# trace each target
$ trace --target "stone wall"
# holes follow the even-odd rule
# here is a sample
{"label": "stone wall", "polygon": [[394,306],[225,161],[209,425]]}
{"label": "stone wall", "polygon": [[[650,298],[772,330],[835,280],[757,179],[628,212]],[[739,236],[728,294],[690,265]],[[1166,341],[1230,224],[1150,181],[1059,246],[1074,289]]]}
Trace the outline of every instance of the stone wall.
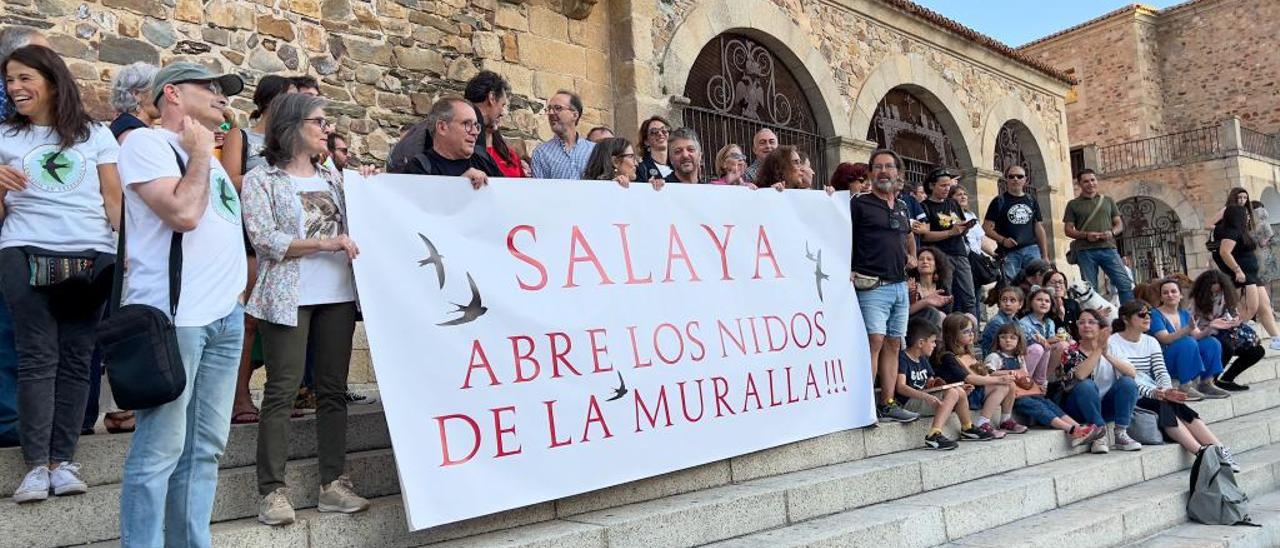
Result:
{"label": "stone wall", "polygon": [[[87,102],[96,117],[109,120],[113,115],[107,103],[109,80],[121,66],[136,61],[166,63],[175,60],[195,60],[218,70],[240,73],[251,86],[265,74],[310,74],[321,80],[323,94],[333,102],[339,130],[352,138],[354,150],[382,161],[404,125],[417,122],[441,93],[460,93],[464,82],[483,67],[499,71],[511,81],[514,91],[511,113],[503,124],[517,147],[551,133],[540,113],[546,98],[562,87],[579,91],[586,106],[582,124],[611,123],[613,107],[608,59],[609,41],[607,5],[601,2],[584,21],[564,16],[560,0],[527,0],[516,3],[494,0],[103,0],[80,2],[68,0],[6,0],[0,7],[0,23],[21,23],[43,28],[82,85]],[[249,89],[230,103],[242,123],[252,108]]]}
{"label": "stone wall", "polygon": [[1152,49],[1157,44],[1151,29],[1151,12],[1142,8],[1118,15],[1050,40],[1022,48],[1023,52],[1052,65],[1071,72],[1081,82],[1075,87],[1076,99],[1066,106],[1070,145],[1093,144],[1103,146],[1163,134],[1163,125],[1153,104],[1159,102],[1158,79],[1158,64],[1152,62]]}
{"label": "stone wall", "polygon": [[1280,32],[1280,2],[1248,0],[1202,0],[1193,4],[1171,10],[1160,17],[1160,46],[1164,79],[1165,122],[1171,132],[1195,128],[1232,116],[1240,118],[1244,127],[1268,133],[1280,132],[1280,57],[1276,53]]}

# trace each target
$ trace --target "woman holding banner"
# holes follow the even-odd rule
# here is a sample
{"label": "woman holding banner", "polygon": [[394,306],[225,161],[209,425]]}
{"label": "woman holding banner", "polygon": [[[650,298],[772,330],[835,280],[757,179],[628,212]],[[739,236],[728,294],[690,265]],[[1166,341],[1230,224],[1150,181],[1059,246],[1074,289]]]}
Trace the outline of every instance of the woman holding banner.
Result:
{"label": "woman holding banner", "polygon": [[[259,257],[259,275],[245,312],[259,319],[267,370],[257,449],[257,477],[261,501],[258,521],[272,526],[292,523],[295,517],[285,489],[285,464],[288,459],[288,420],[294,398],[303,375],[308,348],[314,354],[318,400],[316,430],[320,483],[319,512],[356,513],[367,509],[370,502],[356,494],[344,473],[347,411],[345,395],[356,309],[355,285],[351,262],[360,251],[347,234],[342,174],[313,161],[325,152],[330,124],[323,111],[324,99],[301,94],[284,94],[271,102],[263,156],[268,164],[253,169],[245,177],[243,194],[245,226]],[[372,175],[372,168],[365,167],[361,174]]]}

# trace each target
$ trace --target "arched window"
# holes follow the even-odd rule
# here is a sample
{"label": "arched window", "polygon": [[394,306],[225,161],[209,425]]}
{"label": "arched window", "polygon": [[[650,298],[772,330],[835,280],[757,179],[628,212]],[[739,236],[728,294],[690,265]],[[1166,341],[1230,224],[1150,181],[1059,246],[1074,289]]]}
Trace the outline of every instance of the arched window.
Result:
{"label": "arched window", "polygon": [[811,159],[818,183],[825,181],[828,171],[825,159],[826,140],[819,132],[819,124],[804,92],[791,70],[767,48],[751,38],[736,33],[724,33],[709,41],[695,59],[686,83],[684,94],[690,101],[683,114],[684,124],[698,132],[702,141],[706,173],[715,174],[714,158],[717,151],[726,144],[739,144],[750,163],[753,159],[752,138],[760,128],[770,128],[777,134],[779,144],[796,146]]}
{"label": "arched window", "polygon": [[1136,283],[1148,282],[1176,273],[1186,273],[1187,269],[1180,220],[1176,212],[1162,201],[1146,196],[1136,196],[1122,200],[1117,204],[1125,228],[1117,241],[1117,248],[1122,257],[1129,259]]}
{"label": "arched window", "polygon": [[923,101],[908,91],[899,87],[889,91],[877,106],[866,139],[874,141],[881,147],[893,150],[901,156],[906,164],[903,176],[907,181],[921,182],[930,171],[939,167],[959,168],[950,138],[939,120]]}

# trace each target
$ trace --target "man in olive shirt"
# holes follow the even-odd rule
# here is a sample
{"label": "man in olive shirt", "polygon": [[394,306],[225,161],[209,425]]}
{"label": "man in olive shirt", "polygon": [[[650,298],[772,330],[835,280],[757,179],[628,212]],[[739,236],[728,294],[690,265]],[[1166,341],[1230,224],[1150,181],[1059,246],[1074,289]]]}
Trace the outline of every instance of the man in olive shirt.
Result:
{"label": "man in olive shirt", "polygon": [[1071,246],[1075,252],[1077,264],[1081,274],[1096,290],[1099,286],[1098,269],[1103,269],[1111,284],[1118,291],[1121,305],[1133,299],[1133,283],[1116,248],[1115,239],[1123,230],[1123,224],[1118,208],[1113,200],[1099,193],[1096,173],[1090,169],[1083,169],[1077,177],[1081,193],[1067,204],[1064,219],[1064,231],[1067,237],[1073,239]]}

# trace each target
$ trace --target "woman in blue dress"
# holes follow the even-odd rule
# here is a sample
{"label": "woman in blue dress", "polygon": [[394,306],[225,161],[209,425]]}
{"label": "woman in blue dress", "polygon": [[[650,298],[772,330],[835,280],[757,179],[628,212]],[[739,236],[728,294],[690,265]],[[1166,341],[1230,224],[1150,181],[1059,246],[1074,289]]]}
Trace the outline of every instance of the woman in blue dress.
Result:
{"label": "woman in blue dress", "polygon": [[1149,333],[1161,343],[1165,362],[1171,375],[1182,391],[1186,393],[1188,402],[1206,398],[1214,399],[1228,397],[1229,393],[1214,385],[1213,380],[1223,370],[1221,342],[1207,330],[1200,330],[1193,321],[1190,312],[1179,307],[1182,299],[1179,283],[1172,279],[1166,279],[1159,282],[1160,306],[1153,311]]}

